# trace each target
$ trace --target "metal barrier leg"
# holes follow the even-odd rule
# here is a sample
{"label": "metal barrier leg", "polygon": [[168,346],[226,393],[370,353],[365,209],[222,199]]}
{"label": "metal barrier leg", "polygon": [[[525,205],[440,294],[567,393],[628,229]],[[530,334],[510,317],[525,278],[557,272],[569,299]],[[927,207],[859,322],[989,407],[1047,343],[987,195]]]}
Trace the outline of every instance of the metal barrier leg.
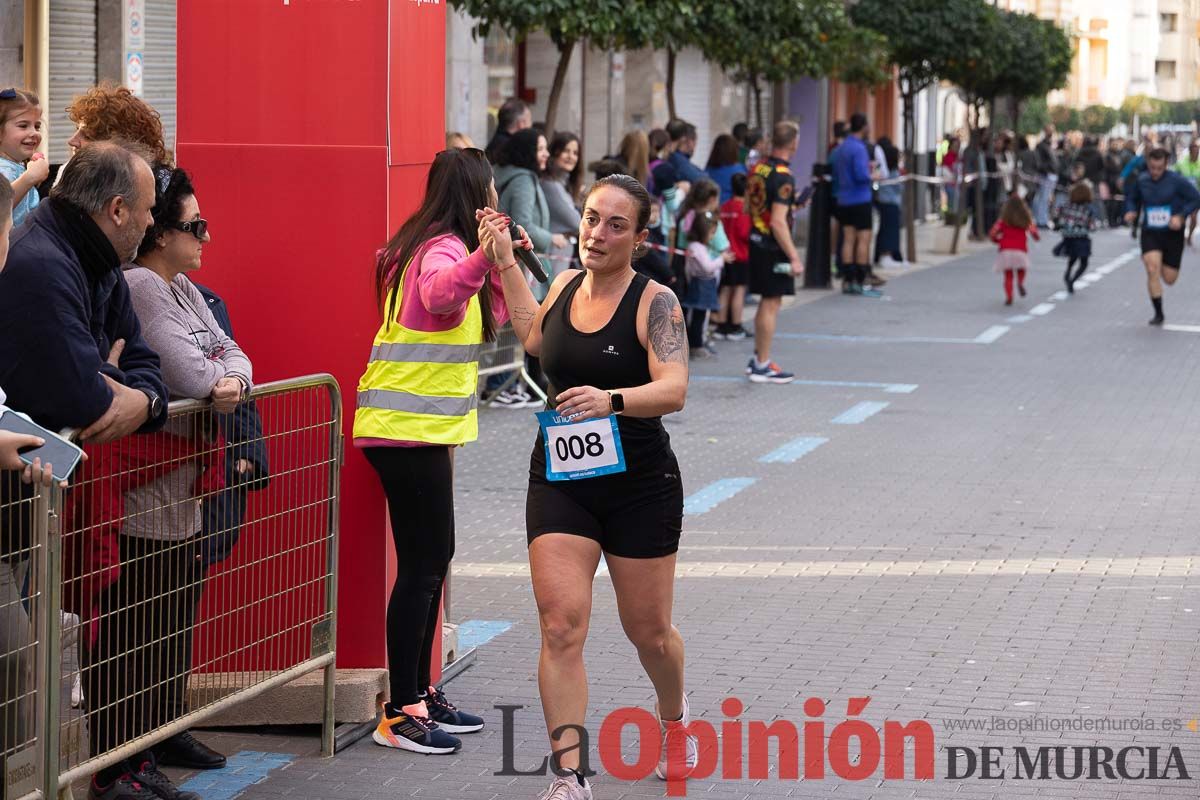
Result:
{"label": "metal barrier leg", "polygon": [[334,754],[335,714],[336,664],[331,662],[324,669],[324,701],[321,748],[323,756],[331,758]]}
{"label": "metal barrier leg", "polygon": [[[42,794],[44,798],[61,797],[59,790],[60,748],[60,718],[62,687],[60,640],[62,636],[61,605],[62,589],[62,558],[61,517],[63,493],[57,486],[43,492],[43,497],[50,496],[44,514],[39,515],[39,524],[46,524],[44,563],[41,572],[45,580],[41,587],[42,595],[40,629],[45,631],[43,642],[44,697],[40,698],[43,704],[41,725],[43,736]],[[66,787],[68,798],[71,791]]]}
{"label": "metal barrier leg", "polygon": [[538,384],[529,374],[523,365],[520,370],[520,377],[527,385],[530,390],[540,399],[544,402],[548,402],[547,396]]}

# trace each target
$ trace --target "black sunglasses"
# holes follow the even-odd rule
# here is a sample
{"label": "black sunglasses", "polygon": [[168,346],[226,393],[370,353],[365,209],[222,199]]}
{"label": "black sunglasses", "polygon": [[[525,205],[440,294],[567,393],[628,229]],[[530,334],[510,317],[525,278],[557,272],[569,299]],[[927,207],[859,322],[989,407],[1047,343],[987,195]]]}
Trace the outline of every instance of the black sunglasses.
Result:
{"label": "black sunglasses", "polygon": [[7,88],[0,91],[0,100],[8,100],[15,99],[17,96],[16,90],[13,88]]}
{"label": "black sunglasses", "polygon": [[199,219],[176,223],[166,227],[186,233],[190,233],[198,240],[202,240],[206,234],[208,222],[203,219]]}

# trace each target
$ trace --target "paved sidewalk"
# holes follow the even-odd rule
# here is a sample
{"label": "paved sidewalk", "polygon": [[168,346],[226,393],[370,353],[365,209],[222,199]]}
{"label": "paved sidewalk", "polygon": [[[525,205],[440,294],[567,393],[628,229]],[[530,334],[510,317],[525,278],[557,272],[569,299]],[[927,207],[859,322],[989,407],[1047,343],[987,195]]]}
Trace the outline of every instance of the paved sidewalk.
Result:
{"label": "paved sidewalk", "polygon": [[[864,780],[826,779],[780,780],[774,748],[766,780],[693,780],[688,796],[711,798],[1132,798],[1200,796],[1200,735],[1185,726],[1200,714],[1200,532],[1200,414],[1200,333],[1148,328],[1151,309],[1127,232],[1098,235],[1091,281],[1066,299],[1049,240],[1036,247],[1028,296],[1006,309],[991,249],[891,280],[883,301],[832,295],[784,311],[774,358],[802,378],[789,386],[750,385],[742,374],[752,343],[718,343],[720,357],[695,367],[686,410],[667,421],[690,497],[676,585],[676,621],[688,645],[688,684],[693,714],[720,726],[722,700],[735,696],[746,706],[741,720],[808,722],[805,699],[827,700],[826,736],[844,719],[850,697],[872,698],[860,716],[878,729],[887,721],[929,720],[936,740],[934,780],[885,780],[882,765]],[[532,413],[490,408],[481,415],[482,440],[459,453],[457,483],[459,539],[454,569],[454,616],[470,632],[499,633],[479,647],[476,663],[448,686],[455,703],[485,715],[489,726],[453,757],[417,757],[362,742],[330,761],[316,757],[316,739],[215,735],[228,747],[297,756],[245,791],[245,798],[533,798],[546,786],[545,777],[501,777],[503,727],[497,704],[521,704],[513,731],[517,766],[526,770],[545,754],[536,679],[539,636],[526,559],[523,517],[527,457],[536,432]],[[1160,747],[1160,774],[1174,745],[1193,780],[1012,780],[1017,746]],[[604,715],[624,705],[653,707],[652,691],[617,621],[610,580],[598,574],[587,658],[590,673],[589,728],[595,738]],[[947,779],[949,748],[1003,747],[1007,780]],[[1200,258],[1189,250],[1180,283],[1165,296],[1168,323],[1200,323]],[[628,783],[605,775],[593,748],[596,800],[663,796],[666,787],[654,779]],[[1124,728],[1098,732],[1048,729],[1056,718],[1105,719]],[[991,718],[1042,725],[1035,731],[949,730],[949,723],[986,725]],[[1170,718],[1185,727],[1166,731],[1132,729]],[[1146,767],[1147,756],[1130,753],[1130,771]]]}

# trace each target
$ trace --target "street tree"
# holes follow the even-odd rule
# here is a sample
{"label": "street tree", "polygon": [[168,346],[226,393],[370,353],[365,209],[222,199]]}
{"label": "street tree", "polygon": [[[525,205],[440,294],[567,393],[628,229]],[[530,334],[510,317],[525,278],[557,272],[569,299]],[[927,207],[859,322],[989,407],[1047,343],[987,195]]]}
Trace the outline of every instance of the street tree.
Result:
{"label": "street tree", "polygon": [[727,0],[709,4],[700,19],[700,46],[709,60],[719,65],[736,79],[748,82],[754,94],[757,126],[765,125],[762,103],[763,86],[806,76],[819,77],[829,75],[838,64],[838,45],[853,40],[848,31],[850,25],[842,0],[792,0],[788,2],[764,2],[760,0]]}
{"label": "street tree", "polygon": [[641,6],[616,0],[593,0],[587,4],[575,0],[448,0],[455,9],[466,13],[477,20],[474,31],[477,38],[486,37],[494,25],[521,42],[537,30],[544,30],[558,50],[558,60],[547,106],[545,122],[547,137],[553,135],[560,98],[572,55],[577,46],[585,40],[597,47],[608,49],[618,46],[631,31],[643,36],[644,22],[634,12],[641,10]]}
{"label": "street tree", "polygon": [[[903,133],[905,160],[910,169],[914,166],[915,102],[918,94],[936,83],[939,78],[952,71],[955,63],[979,65],[990,54],[991,48],[981,33],[987,28],[989,6],[982,0],[860,0],[849,10],[854,23],[873,30],[886,38],[886,60],[895,66],[903,108]],[[916,194],[914,184],[910,181],[906,186],[905,218],[908,260],[916,260],[914,213]]]}
{"label": "street tree", "polygon": [[623,49],[634,50],[646,47],[665,51],[667,55],[666,95],[669,118],[678,118],[675,92],[677,54],[691,45],[707,51],[703,38],[706,31],[701,21],[720,0],[630,0],[623,12],[626,18],[620,29],[615,43]]}
{"label": "street tree", "polygon": [[1120,118],[1119,110],[1105,105],[1095,104],[1084,108],[1080,114],[1079,122],[1083,131],[1093,134],[1106,134],[1116,126]]}

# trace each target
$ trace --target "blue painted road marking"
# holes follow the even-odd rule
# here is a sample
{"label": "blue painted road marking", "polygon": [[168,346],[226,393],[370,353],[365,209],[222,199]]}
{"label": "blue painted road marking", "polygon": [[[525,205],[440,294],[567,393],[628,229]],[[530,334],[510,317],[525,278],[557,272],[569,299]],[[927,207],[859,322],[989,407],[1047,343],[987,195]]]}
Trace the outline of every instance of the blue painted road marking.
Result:
{"label": "blue painted road marking", "polygon": [[[798,386],[814,386],[844,388],[859,388],[880,389],[887,393],[910,394],[918,388],[917,384],[822,380],[802,380],[798,379],[787,385]],[[746,379],[732,376],[712,375],[691,375],[689,381],[722,382],[734,382],[747,383]]]}
{"label": "blue painted road marking", "polygon": [[721,503],[733,497],[756,482],[755,478],[740,477],[721,479],[706,486],[686,498],[684,504],[684,515],[693,515],[705,513],[711,510]]}
{"label": "blue painted road marking", "polygon": [[876,402],[868,401],[859,403],[831,420],[831,423],[844,425],[859,424],[881,411],[890,404],[886,402]]}
{"label": "blue painted road marking", "polygon": [[241,795],[249,787],[264,780],[272,770],[285,767],[295,759],[295,755],[249,751],[241,751],[228,758],[226,768],[203,772],[190,779],[178,788],[184,791],[195,792],[207,800],[233,800]]}
{"label": "blue painted road marking", "polygon": [[828,441],[825,437],[810,436],[798,438],[759,458],[760,463],[793,463]]}
{"label": "blue painted road marking", "polygon": [[502,634],[512,628],[512,623],[505,621],[483,620],[469,620],[459,623],[457,631],[459,649],[462,653],[482,645]]}

